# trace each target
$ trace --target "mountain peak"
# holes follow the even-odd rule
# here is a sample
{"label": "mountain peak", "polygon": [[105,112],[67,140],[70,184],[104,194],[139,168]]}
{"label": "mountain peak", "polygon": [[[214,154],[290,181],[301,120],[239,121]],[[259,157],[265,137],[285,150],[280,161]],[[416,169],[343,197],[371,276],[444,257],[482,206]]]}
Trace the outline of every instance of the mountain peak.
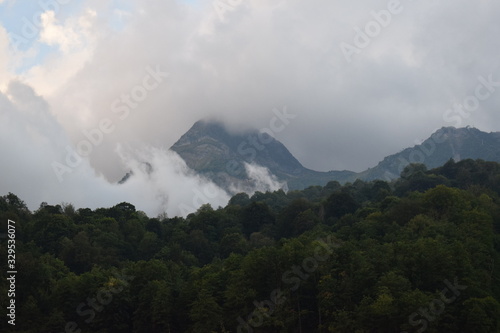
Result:
{"label": "mountain peak", "polygon": [[443,127],[434,132],[431,136],[422,142],[410,148],[407,148],[398,153],[385,157],[378,165],[359,174],[359,178],[366,180],[381,179],[390,180],[398,177],[403,169],[410,163],[419,163],[424,164],[430,169],[442,166],[450,159],[457,161],[465,159],[480,159],[491,161],[500,162],[500,132],[486,133],[476,128],[467,126],[462,128],[448,127]]}
{"label": "mountain peak", "polygon": [[266,169],[279,180],[285,181],[290,178],[302,174],[308,170],[293,156],[283,144],[268,134],[255,130],[249,130],[238,132],[230,132],[223,123],[211,120],[199,120],[170,148],[179,154],[190,168],[202,174],[210,174],[211,178],[215,178],[218,185],[228,188],[232,182],[237,182],[247,180],[249,176],[246,169],[246,165],[257,165]]}
{"label": "mountain peak", "polygon": [[203,119],[194,123],[190,129],[172,146],[172,150],[175,146],[177,148],[185,145],[189,145],[201,141],[205,138],[210,138],[219,141],[229,143],[236,141],[242,141],[243,135],[248,133],[232,134],[230,133],[225,125],[221,122],[216,120]]}

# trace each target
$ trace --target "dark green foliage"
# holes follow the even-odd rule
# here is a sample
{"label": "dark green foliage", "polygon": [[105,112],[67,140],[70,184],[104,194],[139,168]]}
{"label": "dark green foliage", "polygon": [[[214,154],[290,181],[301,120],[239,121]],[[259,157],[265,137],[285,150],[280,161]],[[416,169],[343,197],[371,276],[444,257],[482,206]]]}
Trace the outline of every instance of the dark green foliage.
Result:
{"label": "dark green foliage", "polygon": [[243,234],[247,236],[247,237],[251,234],[260,230],[264,226],[269,226],[275,223],[275,219],[269,207],[265,203],[252,201],[249,205],[243,208],[241,212],[241,218],[243,230]]}
{"label": "dark green foliage", "polygon": [[358,209],[359,205],[356,201],[351,194],[346,191],[339,191],[341,192],[336,192],[329,196],[325,204],[325,218],[339,218],[347,214],[353,213]]}
{"label": "dark green foliage", "polygon": [[[0,332],[9,332],[77,332],[208,332],[314,332],[500,332],[500,164],[467,160],[457,163],[450,161],[440,168],[428,171],[421,165],[412,165],[405,169],[400,179],[392,183],[356,181],[345,186],[330,181],[325,187],[313,186],[302,191],[244,194],[236,195],[224,209],[204,205],[186,218],[161,216],[151,219],[128,203],[121,203],[111,208],[77,209],[68,204],[54,206],[44,203],[33,214],[14,193],[0,197],[0,215],[3,231],[8,218],[16,221],[17,317],[15,331],[2,319]],[[6,296],[8,289],[6,278],[0,281],[0,293]],[[6,240],[0,240],[0,252],[6,254]],[[1,260],[0,269],[7,272],[6,260]],[[6,308],[6,297],[1,297],[0,306]]]}

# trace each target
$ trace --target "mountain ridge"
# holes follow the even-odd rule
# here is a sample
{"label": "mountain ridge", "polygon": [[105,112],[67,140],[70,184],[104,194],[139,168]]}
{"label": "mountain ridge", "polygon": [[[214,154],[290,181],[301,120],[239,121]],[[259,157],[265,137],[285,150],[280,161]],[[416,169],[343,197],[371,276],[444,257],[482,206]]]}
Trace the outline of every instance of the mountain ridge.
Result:
{"label": "mountain ridge", "polygon": [[266,168],[273,177],[286,184],[286,188],[292,190],[305,188],[314,185],[324,185],[330,181],[337,181],[341,183],[353,182],[357,179],[368,181],[378,179],[389,181],[397,178],[406,166],[411,163],[423,163],[429,168],[440,167],[451,158],[457,161],[468,158],[500,162],[500,132],[483,132],[475,128],[465,128],[443,127],[431,134],[431,136],[420,144],[404,149],[397,153],[387,156],[376,165],[361,172],[355,172],[347,170],[322,172],[309,169],[303,166],[280,141],[265,133],[250,129],[236,134],[230,133],[220,121],[200,120],[195,123],[170,149],[179,154],[190,168],[213,181],[218,185],[227,190],[235,183],[242,185],[248,184],[249,178],[247,166],[251,164]]}
{"label": "mountain ridge", "polygon": [[398,178],[404,167],[411,163],[420,163],[425,164],[427,168],[435,168],[444,165],[450,158],[456,161],[467,159],[481,159],[489,161],[500,162],[500,132],[493,132],[487,133],[471,127],[460,128],[450,127],[443,127],[432,133],[430,137],[419,144],[412,147],[406,148],[395,154],[387,156],[374,167],[368,169],[362,172],[358,173],[360,179],[367,180],[381,179],[390,180]]}

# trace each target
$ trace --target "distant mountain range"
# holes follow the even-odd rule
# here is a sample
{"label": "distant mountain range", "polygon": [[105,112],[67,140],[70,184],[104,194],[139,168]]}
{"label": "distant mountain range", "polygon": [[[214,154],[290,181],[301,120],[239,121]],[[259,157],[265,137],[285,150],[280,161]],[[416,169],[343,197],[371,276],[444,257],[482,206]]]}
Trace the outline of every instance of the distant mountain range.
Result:
{"label": "distant mountain range", "polygon": [[462,128],[448,127],[442,127],[420,144],[384,158],[378,165],[357,174],[356,178],[364,180],[384,179],[386,180],[398,178],[402,170],[410,163],[421,163],[426,165],[428,169],[439,167],[445,164],[448,160],[453,159],[457,162],[466,159],[480,159],[488,161],[500,162],[500,132],[495,132],[487,133],[471,127]]}
{"label": "distant mountain range", "polygon": [[301,189],[313,185],[324,185],[330,181],[335,180],[341,183],[352,182],[357,179],[366,180],[382,179],[387,180],[398,178],[402,170],[410,163],[423,163],[429,168],[439,167],[452,158],[456,161],[469,158],[500,162],[500,132],[486,133],[474,128],[463,128],[445,127],[441,128],[420,144],[384,158],[378,165],[359,173],[348,171],[339,171],[319,172],[304,167],[280,141],[256,130],[252,130],[237,134],[232,134],[220,123],[212,121],[198,121],[170,148],[179,154],[190,168],[203,175],[230,192],[235,188],[241,189],[250,186],[249,166],[254,166],[267,168],[272,177],[289,189]]}

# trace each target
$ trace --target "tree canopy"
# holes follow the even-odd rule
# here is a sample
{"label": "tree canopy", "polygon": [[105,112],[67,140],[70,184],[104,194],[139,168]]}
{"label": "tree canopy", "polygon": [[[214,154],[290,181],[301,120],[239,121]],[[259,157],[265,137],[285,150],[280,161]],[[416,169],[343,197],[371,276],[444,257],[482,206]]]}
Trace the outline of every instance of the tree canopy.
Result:
{"label": "tree canopy", "polygon": [[[500,332],[500,163],[466,160],[458,163],[451,161],[438,169],[428,170],[420,165],[411,165],[404,170],[401,178],[390,183],[378,180],[371,182],[358,181],[342,185],[332,182],[323,187],[313,186],[302,191],[257,193],[252,196],[237,194],[226,206],[217,209],[204,205],[187,217],[149,217],[130,203],[120,203],[110,208],[76,208],[67,203],[53,205],[43,202],[35,212],[29,211],[22,199],[11,193],[0,197],[0,221],[5,231],[8,218],[16,221],[17,305],[16,332],[152,332],[359,332]],[[9,289],[8,280],[1,279],[0,294],[6,295]],[[1,320],[0,332],[12,331],[12,326]],[[7,242],[0,240],[0,252],[7,253]],[[8,305],[6,297],[1,297],[0,304],[4,310]],[[7,261],[1,260],[0,269],[7,272]]]}

